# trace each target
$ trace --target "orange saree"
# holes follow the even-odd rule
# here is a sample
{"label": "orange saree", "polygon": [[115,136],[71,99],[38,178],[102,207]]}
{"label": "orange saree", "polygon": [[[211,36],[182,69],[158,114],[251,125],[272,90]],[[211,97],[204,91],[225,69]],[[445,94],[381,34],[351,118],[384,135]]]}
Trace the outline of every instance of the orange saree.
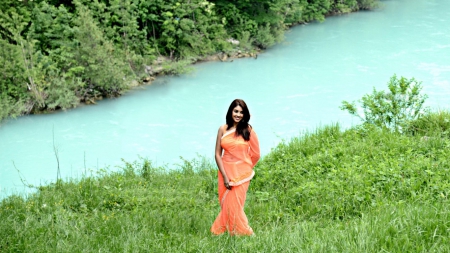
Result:
{"label": "orange saree", "polygon": [[212,233],[218,235],[227,231],[231,235],[249,235],[253,234],[252,228],[248,225],[248,221],[244,211],[244,206],[247,192],[250,182],[254,175],[253,169],[260,157],[259,143],[256,133],[251,129],[250,141],[245,141],[242,136],[236,137],[235,130],[230,130],[223,135],[220,143],[223,150],[222,160],[224,169],[230,181],[229,183],[232,187],[230,191],[225,187],[222,174],[219,169],[218,176],[218,193],[221,210],[211,228]]}

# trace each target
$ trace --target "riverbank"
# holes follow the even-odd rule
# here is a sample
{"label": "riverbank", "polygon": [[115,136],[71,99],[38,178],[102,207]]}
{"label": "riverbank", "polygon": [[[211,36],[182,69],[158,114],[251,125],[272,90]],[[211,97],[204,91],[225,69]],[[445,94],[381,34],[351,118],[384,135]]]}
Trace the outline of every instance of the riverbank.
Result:
{"label": "riverbank", "polygon": [[[228,52],[222,52],[202,57],[195,57],[188,60],[180,61],[172,61],[169,57],[161,56],[156,59],[151,65],[145,67],[145,71],[146,75],[140,80],[134,80],[135,83],[128,85],[132,88],[139,86],[141,84],[151,84],[152,81],[155,81],[158,76],[172,75],[176,75],[191,71],[192,69],[189,67],[198,63],[207,62],[213,62],[217,61],[224,62],[232,62],[236,59],[245,58],[251,57],[257,59],[258,55],[264,51],[256,47],[249,50],[237,48]],[[240,42],[235,40],[235,44]]]}
{"label": "riverbank", "polygon": [[246,205],[246,211],[251,225],[256,233],[255,237],[210,236],[209,227],[220,209],[216,194],[217,171],[213,162],[205,159],[186,161],[177,168],[155,167],[146,159],[124,164],[119,172],[87,170],[84,177],[37,187],[37,192],[26,198],[15,195],[0,201],[0,251],[5,252],[29,251],[40,252],[56,251],[61,252],[135,251],[164,252],[248,252],[324,252],[328,251],[363,252],[446,252],[450,250],[449,202],[450,154],[450,139],[442,138],[401,135],[365,125],[342,131],[338,125],[331,125],[281,143],[260,161],[255,168],[256,175],[251,184]]}
{"label": "riverbank", "polygon": [[[328,1],[316,0],[304,2],[292,1],[285,2],[261,1],[224,3],[195,0],[193,1],[170,1],[166,3],[127,3],[125,8],[118,3],[109,1],[99,4],[87,1],[55,1],[51,3],[31,1],[12,1],[0,7],[0,11],[5,14],[0,17],[0,23],[5,24],[0,27],[0,62],[4,62],[4,77],[0,82],[0,119],[29,114],[38,114],[74,108],[82,104],[93,104],[99,99],[118,97],[128,90],[140,85],[149,83],[159,75],[179,74],[187,71],[190,65],[199,61],[221,60],[225,61],[243,57],[257,57],[257,53],[282,41],[286,30],[296,24],[324,20],[327,15],[347,13],[374,8],[379,4],[377,0]],[[16,28],[17,23],[23,24]]]}

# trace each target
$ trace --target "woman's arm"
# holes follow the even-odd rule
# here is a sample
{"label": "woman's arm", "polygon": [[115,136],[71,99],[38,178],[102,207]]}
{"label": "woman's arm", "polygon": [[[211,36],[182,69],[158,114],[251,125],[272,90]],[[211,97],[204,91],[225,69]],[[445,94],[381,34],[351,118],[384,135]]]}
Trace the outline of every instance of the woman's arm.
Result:
{"label": "woman's arm", "polygon": [[221,126],[218,131],[215,148],[215,160],[218,167],[223,177],[224,183],[227,189],[231,190],[231,186],[229,186],[229,180],[223,167],[222,158],[222,152],[223,150],[221,146],[221,139],[224,133],[224,126]]}
{"label": "woman's arm", "polygon": [[250,148],[249,152],[252,162],[253,167],[255,166],[258,161],[260,157],[260,152],[259,141],[256,132],[252,129],[251,128],[251,133],[249,143]]}

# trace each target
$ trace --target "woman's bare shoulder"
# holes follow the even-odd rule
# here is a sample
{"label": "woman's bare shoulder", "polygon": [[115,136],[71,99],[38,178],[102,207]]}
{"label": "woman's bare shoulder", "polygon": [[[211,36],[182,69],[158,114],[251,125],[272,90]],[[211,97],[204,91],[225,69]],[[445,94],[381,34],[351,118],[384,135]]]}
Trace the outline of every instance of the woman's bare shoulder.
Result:
{"label": "woman's bare shoulder", "polygon": [[226,131],[227,127],[227,124],[223,124],[225,125],[220,126],[218,131],[218,135],[222,136]]}

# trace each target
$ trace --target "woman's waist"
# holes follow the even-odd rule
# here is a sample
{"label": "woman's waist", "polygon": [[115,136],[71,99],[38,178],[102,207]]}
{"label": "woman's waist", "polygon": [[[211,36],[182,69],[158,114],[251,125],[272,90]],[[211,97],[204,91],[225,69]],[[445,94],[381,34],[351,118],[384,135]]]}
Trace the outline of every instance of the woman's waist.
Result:
{"label": "woman's waist", "polygon": [[250,157],[242,157],[240,158],[233,155],[231,153],[225,152],[222,157],[222,161],[224,162],[231,163],[237,163],[235,164],[242,163],[250,163],[251,165],[251,161]]}

